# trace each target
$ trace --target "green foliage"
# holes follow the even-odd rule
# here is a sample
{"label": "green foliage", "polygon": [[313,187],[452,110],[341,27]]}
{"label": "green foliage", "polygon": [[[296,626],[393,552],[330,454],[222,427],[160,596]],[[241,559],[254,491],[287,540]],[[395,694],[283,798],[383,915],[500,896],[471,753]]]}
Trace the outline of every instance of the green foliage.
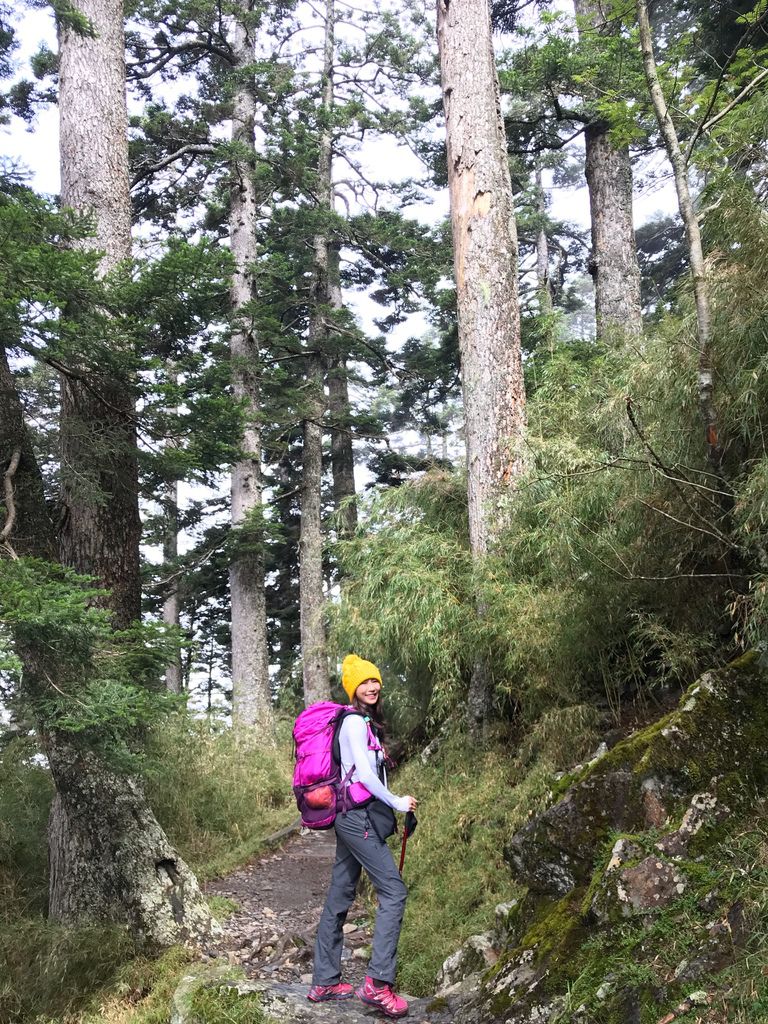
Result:
{"label": "green foliage", "polygon": [[41,727],[75,734],[118,764],[129,763],[137,728],[151,723],[179,703],[156,685],[176,643],[158,624],[147,620],[123,631],[113,630],[108,612],[95,604],[103,595],[90,580],[62,566],[33,559],[0,561],[0,604],[3,608],[3,624],[0,633],[0,666],[18,681],[20,650],[28,656],[23,697]]}
{"label": "green foliage", "polygon": [[346,580],[341,605],[334,609],[333,642],[337,650],[354,650],[412,681],[405,694],[387,694],[388,707],[403,705],[398,717],[419,720],[433,701],[436,710],[447,709],[457,701],[463,679],[472,663],[475,616],[471,595],[471,563],[468,546],[463,480],[448,474],[432,474],[417,483],[385,492],[369,503],[365,528],[356,539],[338,546],[340,561]]}
{"label": "green foliage", "polygon": [[47,849],[45,839],[48,816],[53,790],[49,773],[40,760],[35,742],[30,738],[17,738],[0,749],[0,929],[20,917],[42,912],[45,908],[47,895]]}
{"label": "green foliage", "polygon": [[210,877],[224,873],[252,856],[264,838],[297,817],[291,786],[292,766],[288,729],[282,729],[278,745],[265,744],[259,736],[235,736],[232,731],[209,720],[196,720],[179,714],[150,735],[144,764],[146,793],[156,816],[199,877]]}

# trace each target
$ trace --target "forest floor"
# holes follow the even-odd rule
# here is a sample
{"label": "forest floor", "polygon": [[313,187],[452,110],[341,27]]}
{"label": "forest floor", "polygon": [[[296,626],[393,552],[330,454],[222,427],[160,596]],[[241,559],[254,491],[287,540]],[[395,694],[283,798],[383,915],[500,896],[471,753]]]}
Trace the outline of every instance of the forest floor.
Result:
{"label": "forest floor", "polygon": [[[282,846],[223,878],[208,883],[205,887],[207,895],[224,898],[237,906],[222,923],[223,935],[207,954],[209,959],[224,959],[241,968],[249,979],[270,982],[270,987],[294,996],[306,995],[311,983],[314,938],[328,888],[335,851],[335,838],[332,831],[291,835]],[[363,883],[344,926],[343,979],[356,986],[363,982],[370,953],[373,923],[373,910]],[[430,1007],[430,999],[410,999],[410,1020],[441,1024],[452,1020],[443,1003]],[[355,999],[323,1005],[338,1018],[350,1022],[369,1020],[373,1011]],[[325,1015],[318,1005],[318,1017]]]}

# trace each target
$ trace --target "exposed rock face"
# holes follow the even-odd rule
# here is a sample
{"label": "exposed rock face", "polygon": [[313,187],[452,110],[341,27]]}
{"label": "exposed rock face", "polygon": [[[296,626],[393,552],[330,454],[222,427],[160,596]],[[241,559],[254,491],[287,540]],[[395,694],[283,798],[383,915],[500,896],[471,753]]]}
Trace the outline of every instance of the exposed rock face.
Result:
{"label": "exposed rock face", "polygon": [[590,875],[595,852],[595,837],[612,829],[624,831],[634,830],[644,819],[643,804],[633,774],[625,769],[588,778],[568,792],[562,800],[530,822],[511,838],[504,851],[504,855],[516,879],[535,892],[555,896],[565,895]]}
{"label": "exposed rock face", "polygon": [[[713,828],[734,809],[751,807],[755,791],[768,782],[768,674],[756,655],[748,655],[722,670],[705,673],[684,696],[679,707],[659,721],[624,740],[558,783],[559,799],[510,838],[503,854],[516,880],[528,886],[528,896],[503,908],[496,934],[500,960],[477,977],[474,992],[462,985],[464,1000],[455,1013],[456,1024],[547,1024],[551,1021],[621,1020],[625,1024],[639,1024],[645,1000],[664,1002],[667,987],[690,983],[729,964],[747,932],[740,905],[725,906],[716,889],[699,900],[700,913],[713,916],[699,925],[700,942],[677,968],[657,971],[659,987],[651,991],[609,973],[598,979],[583,1005],[569,1003],[572,984],[584,978],[583,963],[595,970],[586,940],[601,936],[598,949],[609,949],[613,927],[651,929],[656,914],[675,914],[676,901],[701,885],[701,860]],[[672,1016],[688,1011],[703,993],[685,991]],[[605,841],[615,832],[624,833],[606,855]]]}
{"label": "exposed rock face", "polygon": [[667,861],[661,858],[650,856],[641,861],[638,865],[623,870],[620,875],[616,893],[624,914],[628,916],[632,913],[648,913],[667,905],[686,890],[686,879]]}
{"label": "exposed rock face", "polygon": [[684,856],[687,852],[690,841],[700,830],[706,824],[721,820],[729,814],[729,810],[726,806],[719,802],[717,797],[711,792],[703,792],[693,796],[679,828],[675,831],[665,836],[656,844],[656,848],[669,856],[676,858]]}
{"label": "exposed rock face", "polygon": [[[610,832],[632,832],[663,827],[682,800],[706,782],[707,792],[696,795],[675,840],[682,850],[712,812],[717,798],[708,785],[744,767],[744,782],[759,764],[754,749],[745,750],[744,737],[754,729],[765,690],[764,672],[743,671],[752,667],[747,655],[741,668],[705,673],[685,695],[679,708],[648,728],[622,742],[585,768],[562,798],[512,836],[503,852],[515,878],[534,892],[550,896],[563,896],[591,877],[596,852]],[[768,747],[768,735],[754,737],[764,747]],[[674,842],[670,848],[667,852],[674,855]]]}
{"label": "exposed rock face", "polygon": [[705,938],[690,959],[682,961],[675,970],[675,978],[684,981],[693,981],[705,975],[714,973],[726,966],[731,961],[735,949],[744,945],[748,934],[743,907],[740,902],[736,902],[729,909],[723,918],[712,923],[708,929]]}

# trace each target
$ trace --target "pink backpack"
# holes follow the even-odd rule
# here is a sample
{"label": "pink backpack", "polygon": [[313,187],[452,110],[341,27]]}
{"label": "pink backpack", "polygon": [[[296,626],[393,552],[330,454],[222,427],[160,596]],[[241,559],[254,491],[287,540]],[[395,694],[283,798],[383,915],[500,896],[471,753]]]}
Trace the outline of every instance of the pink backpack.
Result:
{"label": "pink backpack", "polygon": [[[359,806],[372,799],[370,792],[360,783],[350,783],[352,768],[342,780],[338,738],[340,727],[348,714],[362,714],[353,708],[330,702],[319,702],[302,711],[296,719],[293,731],[296,761],[293,779],[293,789],[304,826],[313,829],[326,829],[332,826],[338,812],[344,813],[350,806]],[[381,748],[368,724],[368,738],[369,750]]]}

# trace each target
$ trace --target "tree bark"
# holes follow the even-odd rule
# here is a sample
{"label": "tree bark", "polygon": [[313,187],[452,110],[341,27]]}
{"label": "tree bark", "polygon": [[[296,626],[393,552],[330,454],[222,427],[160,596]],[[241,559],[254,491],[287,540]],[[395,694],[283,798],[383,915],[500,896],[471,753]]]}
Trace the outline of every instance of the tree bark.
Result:
{"label": "tree bark", "polygon": [[[163,602],[162,615],[164,624],[178,631],[180,623],[180,608],[179,579],[176,575],[175,563],[178,556],[178,536],[179,528],[178,511],[178,481],[166,481],[163,505],[163,559],[173,575],[173,579],[168,583]],[[182,671],[181,654],[180,649],[166,667],[165,676],[165,686],[171,693],[182,693]]]}
{"label": "tree bark", "polygon": [[536,263],[537,291],[542,314],[552,313],[554,305],[552,284],[549,269],[549,243],[544,222],[546,215],[546,199],[543,187],[541,163],[537,160],[535,170],[536,200],[536,207],[540,222],[536,238]]}
{"label": "tree bark", "polygon": [[[211,931],[211,917],[193,876],[172,849],[134,782],[116,773],[85,747],[87,735],[75,742],[69,735],[48,733],[43,739],[56,789],[49,825],[50,885],[49,914],[54,919],[71,923],[89,919],[126,921],[136,935],[158,946],[189,940]],[[129,372],[84,378],[62,377],[61,430],[63,523],[59,545],[62,562],[95,577],[109,590],[104,600],[118,629],[140,617],[138,480],[134,404]],[[123,5],[117,0],[82,0],[77,7],[93,23],[93,37],[81,35],[65,25],[61,27],[59,103],[62,205],[93,217],[103,276],[117,269],[131,254],[131,210],[129,192],[123,22]],[[56,677],[56,661],[28,644],[21,649],[30,688]]]}
{"label": "tree bark", "polygon": [[[350,411],[347,364],[344,353],[338,353],[330,357],[327,379],[328,385],[328,403],[331,422],[331,465],[333,485],[333,499],[338,521],[338,535],[340,539],[347,539],[353,535],[357,526],[356,490],[354,472],[354,456],[350,423]],[[341,310],[343,306],[339,274],[339,253],[337,245],[332,245],[329,252],[329,305],[334,310]]]}
{"label": "tree bark", "polygon": [[[520,344],[520,324],[517,279],[517,242],[510,176],[487,0],[437,0],[437,27],[447,138],[447,149],[467,455],[470,546],[474,559],[482,559],[494,543],[504,522],[503,499],[513,488],[523,468],[522,441],[525,429],[525,403]],[[480,660],[474,665],[468,702],[469,725],[476,735],[490,715],[491,683],[488,665]],[[482,617],[485,609],[478,603],[478,614]]]}
{"label": "tree bark", "polygon": [[237,146],[230,200],[230,239],[235,268],[229,293],[234,323],[230,343],[233,395],[244,411],[245,423],[240,441],[243,455],[233,467],[231,481],[231,524],[239,533],[229,570],[231,605],[233,720],[236,726],[259,727],[271,734],[273,727],[269,673],[263,549],[260,396],[258,380],[259,353],[251,306],[254,296],[253,268],[257,259],[257,199],[254,175],[256,100],[252,77],[244,70],[254,62],[254,46],[247,27],[247,16],[252,7],[250,0],[239,0],[238,13],[234,23],[232,45],[240,78],[235,93],[232,120],[232,140]]}
{"label": "tree bark", "polygon": [[723,451],[719,441],[718,418],[713,398],[712,342],[713,338],[708,280],[698,220],[690,193],[687,164],[681,149],[675,127],[670,115],[657,70],[647,4],[642,0],[637,0],[637,13],[644,68],[647,82],[657,120],[673,170],[680,214],[684,224],[688,247],[697,317],[697,334],[699,353],[698,378],[698,401],[700,414],[703,422],[708,460],[717,474],[722,475]]}
{"label": "tree bark", "polygon": [[[41,737],[57,792],[49,824],[50,895],[49,914],[55,920],[74,924],[86,920],[125,922],[137,938],[155,946],[168,946],[181,942],[196,942],[216,929],[193,874],[168,841],[135,782],[116,773],[83,745],[84,735],[76,738],[60,732],[43,731]],[[8,451],[22,453],[13,481],[13,498],[18,526],[8,536],[17,556],[53,560],[55,556],[54,528],[45,504],[43,482],[24,421],[21,402],[3,349],[0,345],[0,457],[4,462]],[[17,630],[13,640],[24,667],[22,688],[30,705],[53,694],[58,669],[56,651],[46,642],[39,642],[36,632]]]}
{"label": "tree bark", "polygon": [[[63,514],[60,544],[62,562],[97,578],[111,594],[105,601],[118,627],[125,627],[140,616],[139,545],[141,530],[138,507],[138,480],[134,402],[130,379],[91,373],[87,382],[63,374],[61,382],[61,469]],[[100,273],[107,276],[131,256],[131,213],[129,187],[122,4],[114,0],[86,0],[77,7],[92,22],[96,34],[90,38],[63,24],[60,33],[60,74],[59,81],[61,204],[93,218],[96,238],[85,243],[101,249]]]}
{"label": "tree bark", "polygon": [[[610,123],[597,119],[587,126],[585,133],[585,171],[589,194],[591,218],[592,253],[589,267],[595,290],[595,304],[598,340],[616,344],[626,337],[637,337],[642,331],[642,311],[639,267],[634,233],[632,203],[632,170],[628,146],[617,146],[610,137]],[[591,34],[607,36],[618,32],[618,22],[607,21],[600,0],[573,0],[581,37]]]}
{"label": "tree bark", "polygon": [[[303,427],[303,461],[301,495],[300,562],[300,621],[304,699],[306,705],[328,698],[330,691],[325,625],[325,599],[323,589],[323,543],[321,509],[322,465],[322,422],[326,405],[324,389],[324,367],[328,352],[328,329],[326,320],[331,303],[331,256],[330,225],[316,233],[314,240],[314,266],[310,300],[310,316],[308,332],[307,382],[308,386]],[[331,122],[334,108],[335,10],[334,0],[326,0],[323,71],[321,82],[320,129],[316,191],[320,210],[330,214],[333,209],[332,167],[333,151]]]}

